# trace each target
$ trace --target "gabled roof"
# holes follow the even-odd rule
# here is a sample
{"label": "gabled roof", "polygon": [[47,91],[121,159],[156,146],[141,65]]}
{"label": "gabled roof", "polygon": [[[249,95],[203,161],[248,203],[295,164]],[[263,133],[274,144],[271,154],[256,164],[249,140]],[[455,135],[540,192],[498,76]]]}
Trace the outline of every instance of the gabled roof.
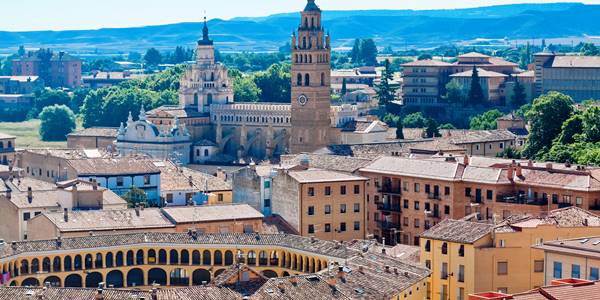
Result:
{"label": "gabled roof", "polygon": [[104,158],[82,159],[73,159],[68,161],[68,163],[76,172],[78,176],[109,176],[130,175],[159,174],[160,170],[155,166],[151,160],[147,159],[138,159],[127,157],[121,158]]}
{"label": "gabled roof", "polygon": [[446,219],[421,234],[421,237],[431,239],[466,244],[470,244],[474,243],[488,234],[490,234],[494,227],[493,224],[450,219]]}
{"label": "gabled roof", "polygon": [[415,177],[433,178],[447,180],[457,180],[461,178],[464,170],[464,165],[453,162],[414,159],[399,157],[392,157],[386,156],[376,160],[367,166],[361,169],[360,171],[394,175],[401,175]]}
{"label": "gabled roof", "polygon": [[265,216],[248,204],[228,204],[226,205],[212,205],[192,206],[170,207],[166,207],[162,209],[164,215],[174,223],[177,224],[201,222],[215,222],[236,220],[261,219]]}
{"label": "gabled roof", "polygon": [[102,231],[125,230],[155,229],[158,228],[170,228],[175,227],[161,212],[158,208],[147,208],[139,211],[139,216],[134,209],[120,210],[101,210],[79,211],[69,211],[67,220],[65,220],[63,213],[43,213],[42,216],[47,218],[62,232],[79,232]]}

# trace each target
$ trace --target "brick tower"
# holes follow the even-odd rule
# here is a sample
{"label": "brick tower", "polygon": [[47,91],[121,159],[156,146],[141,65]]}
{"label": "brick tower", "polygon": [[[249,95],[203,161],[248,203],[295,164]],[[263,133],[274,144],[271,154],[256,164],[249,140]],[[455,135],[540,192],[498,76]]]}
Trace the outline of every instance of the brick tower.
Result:
{"label": "brick tower", "polygon": [[292,35],[292,64],[291,73],[292,77],[291,106],[291,121],[292,125],[290,143],[291,153],[311,152],[328,145],[328,132],[331,126],[330,115],[330,56],[331,52],[329,35],[325,36],[321,21],[321,11],[314,0],[309,0],[301,14],[302,18],[297,34]]}

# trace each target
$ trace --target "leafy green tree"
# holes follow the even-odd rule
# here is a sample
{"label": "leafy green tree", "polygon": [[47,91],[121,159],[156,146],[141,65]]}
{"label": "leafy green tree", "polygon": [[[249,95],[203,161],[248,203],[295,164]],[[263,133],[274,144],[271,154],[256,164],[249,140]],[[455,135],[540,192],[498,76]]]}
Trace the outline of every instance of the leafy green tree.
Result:
{"label": "leafy green tree", "polygon": [[425,134],[427,138],[430,138],[437,137],[441,136],[439,131],[438,124],[433,118],[427,118],[425,124],[426,128],[425,129]]}
{"label": "leafy green tree", "polygon": [[447,83],[445,87],[446,89],[446,93],[443,97],[443,99],[449,103],[458,104],[464,103],[464,99],[463,88],[461,84],[456,80],[451,80],[451,81]]}
{"label": "leafy green tree", "polygon": [[361,63],[362,61],[361,44],[361,40],[356,38],[352,49],[350,53],[350,57],[352,61],[352,63],[357,64]]}
{"label": "leafy green tree", "polygon": [[171,63],[177,64],[185,62],[191,59],[191,57],[188,57],[188,55],[186,51],[183,47],[179,46],[176,47],[171,60]]}
{"label": "leafy green tree", "polygon": [[76,127],[76,119],[74,113],[66,105],[54,105],[45,107],[40,114],[39,117],[41,121],[39,132],[41,140],[46,141],[62,141],[66,140],[66,135],[72,132]]}
{"label": "leafy green tree", "polygon": [[377,97],[380,106],[385,107],[385,112],[391,112],[390,108],[391,102],[395,100],[396,96],[396,89],[390,85],[390,82],[393,81],[393,73],[390,68],[390,64],[389,60],[385,60],[385,68],[382,72],[382,76],[379,84],[376,86],[377,90]]}
{"label": "leafy green tree", "polygon": [[391,113],[387,113],[382,119],[383,123],[384,121],[388,126],[393,127],[391,126],[396,126],[396,124],[400,119],[400,117],[396,115]]}
{"label": "leafy green tree", "polygon": [[144,190],[134,186],[133,185],[125,195],[123,195],[123,199],[127,201],[129,208],[133,208],[139,205],[142,205],[146,207],[148,206],[148,198]]}
{"label": "leafy green tree", "polygon": [[373,39],[366,39],[362,41],[361,46],[361,55],[362,61],[365,65],[370,66],[376,66],[377,64],[377,55],[378,51],[375,43]]}
{"label": "leafy green tree", "polygon": [[522,157],[521,152],[516,149],[512,147],[507,147],[502,151],[498,153],[497,154],[496,156],[501,158],[510,159],[521,159]]}
{"label": "leafy green tree", "polygon": [[[260,96],[261,102],[268,102],[289,103],[291,99],[291,85],[290,64],[274,64],[264,72],[259,72],[254,75],[254,81],[257,87],[261,90]],[[315,78],[311,80],[320,80]]]}
{"label": "leafy green tree", "polygon": [[561,133],[554,142],[555,145],[557,143],[565,145],[570,144],[575,142],[578,135],[580,136],[583,132],[583,118],[581,114],[574,114],[561,125]]}
{"label": "leafy green tree", "polygon": [[404,139],[403,128],[403,126],[401,118],[398,118],[395,125],[396,125],[396,139]]}
{"label": "leafy green tree", "polygon": [[485,100],[484,98],[485,98],[483,90],[481,86],[480,79],[478,72],[478,69],[474,66],[473,68],[471,80],[471,84],[468,96],[468,103],[472,105],[476,105],[483,104]]}
{"label": "leafy green tree", "polygon": [[430,54],[428,53],[424,53],[420,55],[419,55],[417,59],[418,60],[429,60],[433,58],[434,57]]}
{"label": "leafy green tree", "polygon": [[515,115],[524,119],[527,120],[527,116],[526,118],[527,112],[531,110],[532,104],[528,103],[522,106],[516,111],[515,110]]}
{"label": "leafy green tree", "polygon": [[538,158],[543,156],[544,152],[552,146],[552,142],[561,132],[562,124],[573,115],[573,101],[571,97],[557,92],[551,92],[541,96],[535,100],[530,110],[528,111],[526,116],[530,124],[530,132],[528,140],[523,153],[525,157],[532,158]]}
{"label": "leafy green tree", "polygon": [[470,121],[470,130],[492,130],[497,129],[497,119],[504,115],[499,110],[495,109],[487,111],[480,115],[472,117]]}
{"label": "leafy green tree", "polygon": [[520,83],[518,79],[517,79],[513,88],[513,95],[512,95],[510,104],[514,107],[520,107],[526,104],[527,100],[527,97],[524,86]]}
{"label": "leafy green tree", "polygon": [[129,54],[127,56],[128,61],[134,62],[138,62],[142,60],[142,56],[139,52],[131,51],[133,52],[129,52]]}
{"label": "leafy green tree", "polygon": [[260,96],[262,92],[260,88],[256,84],[252,76],[241,76],[234,78],[233,82],[234,96],[236,101],[241,102],[256,102],[260,100]]}
{"label": "leafy green tree", "polygon": [[63,91],[58,90],[42,89],[44,90],[39,90],[34,93],[35,98],[34,98],[32,111],[31,113],[34,117],[41,112],[44,107],[56,105],[69,105],[71,100],[69,94]]}
{"label": "leafy green tree", "polygon": [[146,52],[144,56],[144,61],[148,64],[152,66],[155,66],[161,64],[162,60],[162,56],[160,52],[155,48],[151,48],[146,51]]}
{"label": "leafy green tree", "polygon": [[600,142],[600,107],[594,106],[588,108],[583,112],[582,117],[582,132],[587,142],[595,143]]}
{"label": "leafy green tree", "polygon": [[70,99],[69,108],[76,114],[78,114],[85,100],[85,99],[91,90],[86,88],[81,88],[76,90],[75,90],[70,97]]}
{"label": "leafy green tree", "polygon": [[581,48],[580,53],[585,56],[596,56],[600,54],[600,52],[596,46],[592,43],[584,43]]}
{"label": "leafy green tree", "polygon": [[453,124],[449,123],[444,123],[446,124],[443,124],[438,127],[441,131],[443,129],[446,130],[450,130],[457,129]]}
{"label": "leafy green tree", "polygon": [[426,125],[426,120],[424,116],[421,112],[417,112],[405,116],[403,119],[403,126],[407,128],[424,128]]}

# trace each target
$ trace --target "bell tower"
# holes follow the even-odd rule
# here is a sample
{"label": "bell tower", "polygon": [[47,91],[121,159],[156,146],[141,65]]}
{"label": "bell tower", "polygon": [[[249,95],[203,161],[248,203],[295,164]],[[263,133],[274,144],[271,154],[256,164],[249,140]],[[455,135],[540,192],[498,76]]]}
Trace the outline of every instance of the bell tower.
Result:
{"label": "bell tower", "polygon": [[308,0],[306,7],[301,13],[301,21],[297,33],[292,34],[292,61],[291,74],[292,80],[291,87],[291,126],[290,153],[312,152],[329,144],[328,133],[331,125],[330,116],[330,78],[331,74],[330,65],[331,48],[329,34],[325,35],[321,22],[321,9],[315,4],[315,0]]}

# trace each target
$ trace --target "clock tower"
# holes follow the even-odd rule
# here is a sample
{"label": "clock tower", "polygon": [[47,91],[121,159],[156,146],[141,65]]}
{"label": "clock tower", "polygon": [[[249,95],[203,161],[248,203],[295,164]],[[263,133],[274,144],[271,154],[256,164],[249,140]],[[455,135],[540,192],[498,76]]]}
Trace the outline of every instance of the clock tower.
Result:
{"label": "clock tower", "polygon": [[314,0],[309,0],[301,16],[301,22],[297,32],[292,35],[292,62],[291,75],[292,79],[291,90],[291,130],[290,147],[291,153],[312,152],[329,144],[328,134],[331,125],[330,116],[330,62],[331,50],[329,34],[325,36],[321,21],[321,11]]}

